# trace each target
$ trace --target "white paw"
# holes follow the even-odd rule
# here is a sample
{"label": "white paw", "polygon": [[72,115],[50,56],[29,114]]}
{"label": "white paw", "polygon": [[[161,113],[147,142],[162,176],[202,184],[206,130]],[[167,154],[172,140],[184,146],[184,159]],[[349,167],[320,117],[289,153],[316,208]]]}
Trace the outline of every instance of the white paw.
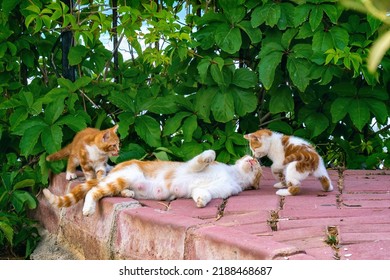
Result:
{"label": "white paw", "polygon": [[121,196],[124,197],[133,198],[135,195],[134,191],[127,189],[121,191]]}
{"label": "white paw", "polygon": [[272,187],[279,189],[285,188],[286,187],[285,184],[281,183],[283,182],[279,182],[273,185],[275,186]]}
{"label": "white paw", "polygon": [[83,215],[85,216],[89,216],[95,213],[96,206],[96,202],[93,199],[91,193],[91,191],[89,191],[86,196],[85,199],[83,207]]}
{"label": "white paw", "polygon": [[280,196],[288,196],[293,195],[287,190],[289,189],[281,189],[277,191],[276,194]]}
{"label": "white paw", "polygon": [[84,207],[83,210],[83,215],[86,216],[90,216],[94,214],[95,212],[95,208],[93,207]]}
{"label": "white paw", "polygon": [[77,178],[77,174],[75,173],[70,172],[66,172],[66,180],[70,181]]}
{"label": "white paw", "polygon": [[216,155],[215,151],[213,150],[207,150],[203,152],[201,156],[201,160],[205,163],[210,163],[214,161],[215,161]]}
{"label": "white paw", "polygon": [[332,184],[331,183],[327,191],[328,192],[335,190],[334,189]]}
{"label": "white paw", "polygon": [[198,208],[202,208],[206,206],[206,203],[205,203],[203,198],[202,197],[198,197],[196,203],[196,205]]}

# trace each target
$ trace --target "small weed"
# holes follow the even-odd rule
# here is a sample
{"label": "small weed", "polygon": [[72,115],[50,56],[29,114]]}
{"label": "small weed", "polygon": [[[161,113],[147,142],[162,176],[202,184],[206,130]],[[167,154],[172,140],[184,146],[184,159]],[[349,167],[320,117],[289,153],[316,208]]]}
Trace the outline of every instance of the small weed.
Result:
{"label": "small weed", "polygon": [[278,230],[279,214],[279,210],[271,210],[270,213],[270,217],[267,221],[267,223],[270,227],[272,231],[276,231]]}

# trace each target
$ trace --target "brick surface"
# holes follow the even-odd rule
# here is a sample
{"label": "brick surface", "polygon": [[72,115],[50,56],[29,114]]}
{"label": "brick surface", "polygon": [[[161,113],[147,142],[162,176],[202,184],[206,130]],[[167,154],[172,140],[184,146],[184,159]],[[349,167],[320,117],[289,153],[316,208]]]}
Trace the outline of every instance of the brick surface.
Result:
{"label": "brick surface", "polygon": [[189,228],[198,226],[204,222],[200,220],[189,217],[177,215],[156,209],[145,207],[141,208],[124,210],[119,214],[115,237],[114,250],[116,258],[135,259],[184,259],[185,255],[186,233]]}
{"label": "brick surface", "polygon": [[[214,199],[205,208],[197,208],[192,199],[179,199],[172,201],[163,201],[137,200],[126,198],[105,198],[99,201],[96,213],[90,217],[82,217],[82,201],[76,205],[67,209],[58,210],[52,207],[40,196],[38,209],[32,213],[50,232],[57,233],[64,240],[71,244],[87,259],[256,259],[295,260],[316,259],[320,260],[343,259],[390,259],[390,176],[388,172],[360,170],[348,170],[344,172],[344,178],[341,192],[337,186],[338,178],[338,171],[329,171],[335,190],[331,192],[323,192],[319,183],[315,178],[310,177],[302,183],[302,190],[299,195],[281,198],[275,194],[274,179],[269,168],[263,168],[263,176],[260,190],[248,190],[227,199]],[[63,173],[53,178],[50,188],[55,194],[64,194],[78,182],[67,183]],[[327,238],[327,229],[331,226],[337,227],[339,244],[336,251],[325,242]],[[271,230],[270,222],[273,218],[276,223],[276,231]]]}

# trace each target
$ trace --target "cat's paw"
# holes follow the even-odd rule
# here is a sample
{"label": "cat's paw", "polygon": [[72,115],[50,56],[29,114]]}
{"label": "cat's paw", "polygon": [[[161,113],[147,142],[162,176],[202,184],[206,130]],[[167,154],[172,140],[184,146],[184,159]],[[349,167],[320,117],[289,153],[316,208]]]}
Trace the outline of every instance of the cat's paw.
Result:
{"label": "cat's paw", "polygon": [[279,189],[287,188],[286,187],[286,185],[281,182],[279,182],[275,184],[274,183],[273,187]]}
{"label": "cat's paw", "polygon": [[86,216],[90,216],[94,214],[95,212],[95,206],[97,205],[84,205],[83,210],[83,215]]}
{"label": "cat's paw", "polygon": [[83,210],[82,211],[84,216],[89,216],[95,213],[96,207],[96,203],[93,199],[91,192],[92,191],[88,192],[86,196],[85,197],[83,208]]}
{"label": "cat's paw", "polygon": [[206,206],[207,203],[206,203],[202,197],[198,197],[196,201],[196,205],[198,208],[202,208]]}
{"label": "cat's paw", "polygon": [[214,161],[215,161],[216,155],[215,151],[213,150],[207,150],[203,152],[200,157],[199,160],[200,161],[204,163],[210,163]]}
{"label": "cat's paw", "polygon": [[124,197],[133,198],[135,195],[134,191],[127,189],[121,191],[121,196]]}
{"label": "cat's paw", "polygon": [[66,180],[70,181],[75,179],[77,178],[77,174],[72,172],[68,172],[67,170],[66,175]]}
{"label": "cat's paw", "polygon": [[333,191],[334,189],[333,185],[331,183],[326,191],[329,192]]}
{"label": "cat's paw", "polygon": [[280,196],[290,196],[292,195],[289,191],[288,189],[281,189],[277,191],[276,194]]}

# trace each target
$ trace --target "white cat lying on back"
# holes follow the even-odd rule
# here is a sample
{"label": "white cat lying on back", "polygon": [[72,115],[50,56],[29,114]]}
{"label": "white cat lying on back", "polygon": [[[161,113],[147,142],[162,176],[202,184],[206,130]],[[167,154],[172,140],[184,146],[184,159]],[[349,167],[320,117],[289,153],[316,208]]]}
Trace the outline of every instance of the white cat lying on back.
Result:
{"label": "white cat lying on back", "polygon": [[107,196],[120,195],[137,199],[171,200],[177,198],[192,198],[196,203],[197,207],[204,207],[214,198],[225,198],[238,193],[250,187],[259,187],[262,170],[257,160],[250,156],[244,156],[233,165],[229,165],[215,161],[215,151],[208,149],[187,162],[161,161],[147,161],[131,160],[119,164],[104,178],[100,181],[96,180],[90,180],[73,188],[71,192],[64,196],[53,195],[48,189],[44,189],[44,194],[50,203],[58,207],[67,207],[75,204],[85,196],[83,215],[90,215],[95,212],[96,202],[103,197]]}

